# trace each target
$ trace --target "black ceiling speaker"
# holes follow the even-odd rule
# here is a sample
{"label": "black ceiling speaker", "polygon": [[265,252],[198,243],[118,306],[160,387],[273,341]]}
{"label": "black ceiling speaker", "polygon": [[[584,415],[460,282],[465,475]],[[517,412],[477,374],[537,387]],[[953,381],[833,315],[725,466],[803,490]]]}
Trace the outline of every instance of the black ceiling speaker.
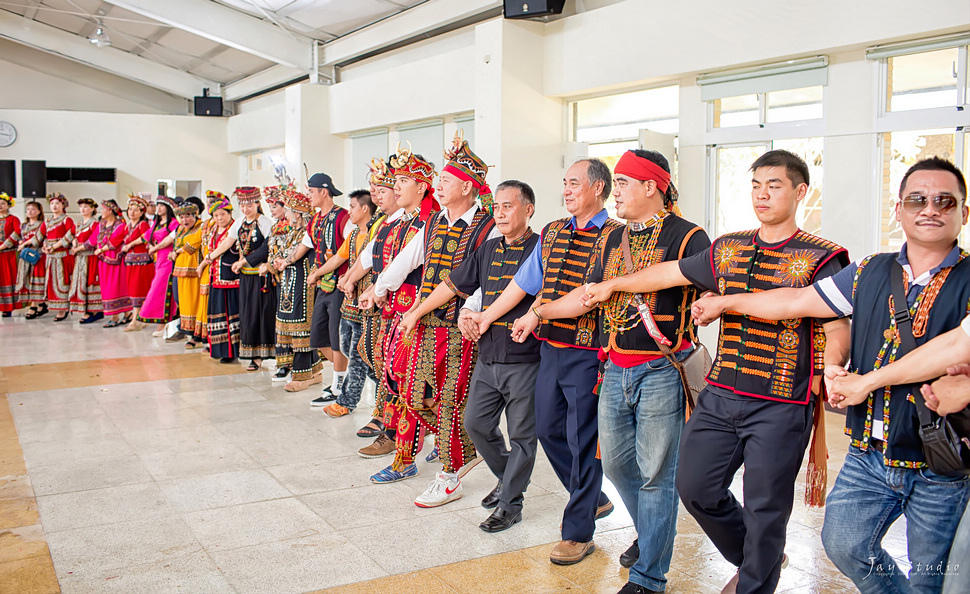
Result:
{"label": "black ceiling speaker", "polygon": [[561,14],[564,8],[565,0],[504,0],[504,17],[510,19],[527,19],[557,14]]}
{"label": "black ceiling speaker", "polygon": [[41,197],[45,197],[47,192],[46,187],[47,182],[46,161],[26,160],[21,160],[22,178],[22,197],[26,198]]}
{"label": "black ceiling speaker", "polygon": [[16,162],[13,160],[0,160],[0,191],[7,194],[12,197],[17,197],[16,178]]}

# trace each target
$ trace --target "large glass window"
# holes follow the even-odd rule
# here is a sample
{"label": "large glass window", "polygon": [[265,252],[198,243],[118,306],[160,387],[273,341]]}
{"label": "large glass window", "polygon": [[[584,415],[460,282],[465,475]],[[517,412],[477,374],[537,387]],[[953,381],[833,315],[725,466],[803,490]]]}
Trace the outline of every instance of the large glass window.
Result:
{"label": "large glass window", "polygon": [[711,101],[712,111],[711,128],[725,128],[763,125],[767,123],[775,123],[819,119],[823,117],[823,86],[813,86],[800,88],[720,98]]}
{"label": "large glass window", "polygon": [[796,219],[798,226],[806,232],[817,234],[821,233],[821,194],[823,170],[822,155],[823,139],[818,137],[775,141],[768,143],[758,143],[714,148],[714,164],[716,168],[714,218],[713,222],[715,235],[731,232],[758,228],[760,224],[752,208],[750,166],[760,156],[769,150],[780,149],[791,151],[805,160],[809,168],[810,183],[808,191],[797,212]]}
{"label": "large glass window", "polygon": [[892,57],[888,59],[888,71],[889,111],[904,111],[939,107],[954,106],[958,104],[958,78],[959,48],[950,48],[941,50]]}
{"label": "large glass window", "polygon": [[377,158],[386,159],[389,153],[388,146],[388,133],[387,129],[383,129],[369,133],[363,133],[352,137],[352,179],[354,188],[367,188],[369,181],[370,163],[372,159]]}
{"label": "large glass window", "polygon": [[574,140],[580,142],[598,143],[637,139],[640,129],[646,129],[667,134],[676,134],[679,128],[679,87],[675,85],[658,88],[580,100],[573,102]]}

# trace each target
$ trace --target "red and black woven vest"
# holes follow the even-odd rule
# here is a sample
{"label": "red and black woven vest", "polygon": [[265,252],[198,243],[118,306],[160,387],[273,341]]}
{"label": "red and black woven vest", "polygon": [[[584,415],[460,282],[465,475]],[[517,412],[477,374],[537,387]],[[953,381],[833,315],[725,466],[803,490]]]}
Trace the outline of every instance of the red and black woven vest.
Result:
{"label": "red and black woven vest", "polygon": [[[613,230],[623,226],[617,220],[609,219],[599,228],[592,225],[588,229],[574,230],[570,218],[552,221],[544,228],[540,247],[544,273],[541,295],[541,304],[552,301],[587,283],[588,275],[592,269],[593,256],[601,251],[603,242]],[[580,348],[594,350],[598,348],[597,312],[593,310],[577,318],[553,320],[543,320],[538,327],[537,336],[540,340],[547,340]]]}
{"label": "red and black woven vest", "polygon": [[[494,219],[486,210],[479,208],[469,225],[460,219],[449,227],[445,210],[440,211],[433,216],[425,227],[425,261],[420,293],[421,299],[427,298],[437,286],[448,278],[453,268],[457,266],[486,240],[494,225]],[[456,323],[464,300],[454,296],[448,303],[434,311],[435,316],[444,322]]]}
{"label": "red and black woven vest", "polygon": [[[825,336],[820,323],[815,318],[796,318],[777,322],[728,312],[722,316],[716,356],[708,380],[712,384],[731,390],[736,393],[771,400],[804,403],[809,401],[814,377],[822,373]],[[812,283],[819,268],[834,258],[838,258],[843,266],[848,265],[847,251],[833,242],[799,231],[781,245],[765,248],[758,245],[755,230],[722,235],[713,242],[711,265],[720,295],[759,292],[781,287],[804,287]]]}
{"label": "red and black woven vest", "polygon": [[[391,227],[382,247],[382,266],[386,267],[417,233],[421,232],[430,218],[437,212],[423,207],[419,207],[410,213],[406,214]],[[398,289],[390,294],[383,310],[385,316],[389,316],[396,312],[405,313],[413,305],[422,276],[422,267],[412,271]],[[421,204],[425,204],[426,198]]]}
{"label": "red and black woven vest", "polygon": [[[323,266],[338,250],[344,240],[344,228],[349,218],[348,212],[341,207],[336,205],[327,213],[319,212],[315,213],[308,227],[308,231],[315,246],[315,262],[317,267]],[[346,263],[337,269],[336,276],[342,276],[348,268]]]}

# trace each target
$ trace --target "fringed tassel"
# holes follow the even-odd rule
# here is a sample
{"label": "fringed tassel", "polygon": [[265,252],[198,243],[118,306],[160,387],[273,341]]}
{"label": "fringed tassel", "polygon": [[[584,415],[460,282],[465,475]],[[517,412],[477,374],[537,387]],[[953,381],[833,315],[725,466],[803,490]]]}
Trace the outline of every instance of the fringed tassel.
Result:
{"label": "fringed tassel", "polygon": [[828,455],[825,434],[825,426],[824,397],[820,397],[816,403],[813,418],[813,434],[810,446],[809,459],[807,469],[805,503],[810,507],[824,507],[827,491],[827,463]]}

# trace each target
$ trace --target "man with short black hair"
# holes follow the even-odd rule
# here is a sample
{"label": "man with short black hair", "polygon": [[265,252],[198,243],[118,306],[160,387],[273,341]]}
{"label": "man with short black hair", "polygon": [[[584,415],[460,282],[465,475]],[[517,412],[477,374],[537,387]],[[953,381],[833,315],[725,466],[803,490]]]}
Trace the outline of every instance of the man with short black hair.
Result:
{"label": "man with short black hair", "polygon": [[[849,389],[842,393],[843,386],[872,378],[839,380],[846,372],[844,368],[826,367],[826,378],[833,381],[828,401],[847,410],[846,431],[852,439],[843,467],[828,498],[821,538],[829,559],[863,592],[938,592],[943,584],[953,536],[970,494],[970,479],[941,476],[930,469],[924,457],[915,398],[921,398],[918,383],[873,384],[873,391]],[[967,315],[970,298],[970,261],[956,243],[962,227],[967,221],[966,184],[962,174],[953,164],[935,157],[918,162],[904,175],[894,213],[907,239],[898,253],[873,254],[807,287],[705,298],[694,304],[694,316],[706,322],[726,310],[768,319],[786,320],[800,316],[852,316],[851,338],[852,368],[863,375],[891,364],[905,351],[902,332],[911,333],[916,346],[958,327]],[[908,559],[912,566],[908,576],[880,544],[888,529],[902,514],[908,519]],[[907,305],[893,297],[895,282]]]}

